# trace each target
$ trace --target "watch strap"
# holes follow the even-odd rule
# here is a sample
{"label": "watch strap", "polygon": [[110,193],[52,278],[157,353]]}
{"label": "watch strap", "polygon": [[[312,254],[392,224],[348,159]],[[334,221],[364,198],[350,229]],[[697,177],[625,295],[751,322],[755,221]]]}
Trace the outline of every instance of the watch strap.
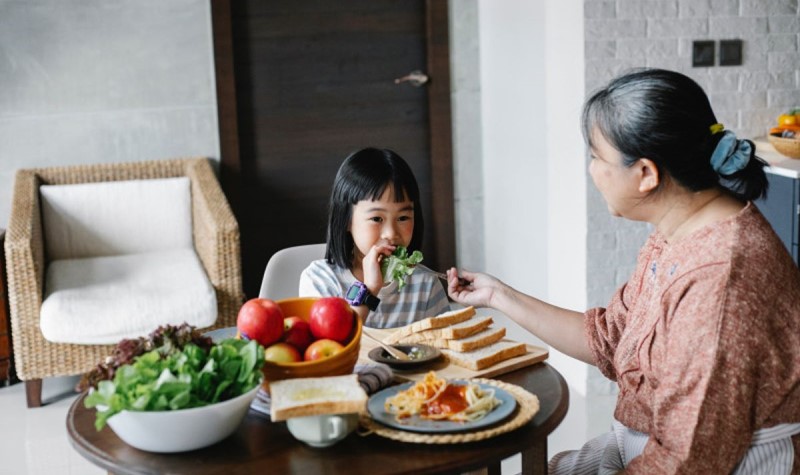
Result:
{"label": "watch strap", "polygon": [[368,289],[365,289],[364,302],[363,302],[370,310],[375,311],[380,303],[380,299],[370,293]]}

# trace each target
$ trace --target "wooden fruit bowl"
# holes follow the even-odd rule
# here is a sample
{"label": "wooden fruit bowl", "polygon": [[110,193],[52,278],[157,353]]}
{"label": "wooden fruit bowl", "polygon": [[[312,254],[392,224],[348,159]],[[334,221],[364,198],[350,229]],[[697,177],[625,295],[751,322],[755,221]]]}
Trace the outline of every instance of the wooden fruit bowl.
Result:
{"label": "wooden fruit bowl", "polygon": [[[269,393],[269,382],[286,379],[310,377],[333,376],[343,375],[352,373],[359,356],[362,331],[362,325],[358,316],[354,314],[354,327],[344,349],[340,352],[330,357],[318,360],[292,363],[283,363],[266,361],[262,369],[264,376],[263,388]],[[286,317],[293,316],[299,316],[308,322],[312,304],[320,298],[314,297],[304,297],[300,298],[293,298],[276,301]]]}
{"label": "wooden fruit bowl", "polygon": [[790,158],[796,159],[800,159],[800,138],[784,138],[772,135],[768,135],[768,139],[775,149],[779,153]]}

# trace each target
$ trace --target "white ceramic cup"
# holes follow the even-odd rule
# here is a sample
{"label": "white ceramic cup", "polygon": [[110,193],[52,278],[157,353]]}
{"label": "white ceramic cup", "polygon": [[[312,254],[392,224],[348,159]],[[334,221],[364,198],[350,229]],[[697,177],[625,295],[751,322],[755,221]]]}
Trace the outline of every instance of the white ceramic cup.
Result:
{"label": "white ceramic cup", "polygon": [[326,447],[334,444],[344,438],[357,428],[359,420],[358,414],[354,413],[350,414],[332,414],[302,417],[291,418],[286,421],[288,429],[294,437],[313,447]]}

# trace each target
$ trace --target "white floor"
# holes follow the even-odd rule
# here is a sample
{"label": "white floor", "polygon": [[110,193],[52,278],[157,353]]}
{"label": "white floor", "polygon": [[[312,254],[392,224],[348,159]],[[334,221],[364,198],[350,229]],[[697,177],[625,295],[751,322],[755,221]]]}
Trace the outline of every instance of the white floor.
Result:
{"label": "white floor", "polygon": [[[71,390],[76,380],[72,378],[51,378],[45,380],[43,386],[44,407],[27,410],[23,383],[0,388],[0,475],[99,475],[107,473],[86,461],[73,449],[67,438],[65,422],[66,413],[76,396]],[[615,398],[610,396],[587,400],[573,391],[571,395],[570,408],[566,418],[549,439],[548,444],[550,456],[562,450],[577,448],[586,440],[608,430]],[[502,467],[503,474],[515,474],[520,472],[519,456],[506,460]]]}

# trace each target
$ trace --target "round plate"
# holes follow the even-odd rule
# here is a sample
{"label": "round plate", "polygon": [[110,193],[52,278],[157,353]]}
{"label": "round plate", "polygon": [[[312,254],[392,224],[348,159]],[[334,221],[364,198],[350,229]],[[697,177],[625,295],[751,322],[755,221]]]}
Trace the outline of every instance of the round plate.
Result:
{"label": "round plate", "polygon": [[391,356],[383,348],[379,347],[374,348],[368,353],[368,357],[372,360],[377,362],[386,364],[395,369],[409,369],[421,367],[437,359],[441,356],[440,350],[429,345],[417,344],[397,344],[391,346],[400,350],[407,354],[411,351],[416,351],[420,355],[416,358],[411,360],[399,360]]}
{"label": "round plate", "polygon": [[[423,419],[418,414],[398,421],[393,414],[386,411],[384,406],[386,399],[395,395],[400,391],[408,389],[416,383],[411,382],[387,388],[375,394],[369,398],[367,407],[370,415],[375,421],[390,427],[406,431],[426,433],[457,432],[470,431],[492,425],[505,419],[513,413],[517,404],[516,399],[508,392],[493,385],[482,383],[476,383],[484,390],[494,390],[496,398],[502,403],[481,419],[469,422],[456,422],[445,420],[435,420]],[[455,380],[449,382],[455,384],[467,384],[468,380]]]}
{"label": "round plate", "polygon": [[237,327],[228,327],[206,332],[204,334],[204,336],[210,337],[215,344],[223,340],[230,338],[235,338],[237,335]]}

